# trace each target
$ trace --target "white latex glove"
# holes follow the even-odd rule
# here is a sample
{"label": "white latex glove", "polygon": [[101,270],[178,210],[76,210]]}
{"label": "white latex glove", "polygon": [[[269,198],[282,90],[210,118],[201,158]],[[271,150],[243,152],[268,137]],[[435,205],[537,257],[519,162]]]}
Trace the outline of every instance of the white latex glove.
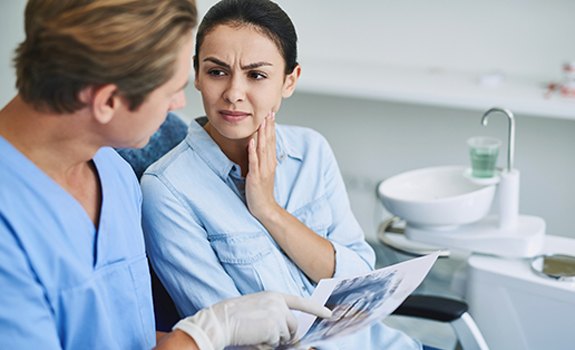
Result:
{"label": "white latex glove", "polygon": [[298,310],[324,318],[331,318],[331,311],[326,308],[307,299],[295,296],[272,292],[262,292],[226,300],[199,311],[193,316],[188,317],[178,322],[174,327],[185,332],[193,338],[201,350],[219,350],[231,345],[247,345],[268,344],[274,346],[287,342],[294,336],[297,330],[297,321],[290,309]]}

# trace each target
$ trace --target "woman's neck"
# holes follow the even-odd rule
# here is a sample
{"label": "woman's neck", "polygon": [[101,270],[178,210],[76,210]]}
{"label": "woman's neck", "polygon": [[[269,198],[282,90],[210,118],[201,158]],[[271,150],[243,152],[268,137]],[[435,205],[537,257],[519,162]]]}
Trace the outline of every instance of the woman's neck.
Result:
{"label": "woman's neck", "polygon": [[209,122],[204,125],[204,128],[227,157],[229,159],[240,166],[242,174],[245,177],[248,171],[249,166],[248,165],[249,161],[248,156],[248,146],[251,138],[233,140],[225,138],[214,129]]}

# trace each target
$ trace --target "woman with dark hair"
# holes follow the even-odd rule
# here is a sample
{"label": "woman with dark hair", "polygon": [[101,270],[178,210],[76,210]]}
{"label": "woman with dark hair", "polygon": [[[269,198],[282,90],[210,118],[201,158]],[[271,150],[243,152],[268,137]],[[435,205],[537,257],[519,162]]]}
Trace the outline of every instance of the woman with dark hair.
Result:
{"label": "woman with dark hair", "polygon": [[[143,222],[151,263],[183,316],[227,298],[267,290],[305,296],[311,295],[319,279],[360,274],[373,270],[375,257],[351,211],[343,180],[331,148],[321,135],[311,129],[275,124],[282,100],[292,95],[301,72],[297,59],[297,35],[291,20],[277,4],[267,0],[222,0],[208,11],[198,29],[194,58],[195,84],[202,96],[206,116],[192,121],[186,139],[144,173],[142,183],[144,199]],[[380,348],[419,349],[420,344],[401,333],[380,324],[321,348],[362,349]]]}

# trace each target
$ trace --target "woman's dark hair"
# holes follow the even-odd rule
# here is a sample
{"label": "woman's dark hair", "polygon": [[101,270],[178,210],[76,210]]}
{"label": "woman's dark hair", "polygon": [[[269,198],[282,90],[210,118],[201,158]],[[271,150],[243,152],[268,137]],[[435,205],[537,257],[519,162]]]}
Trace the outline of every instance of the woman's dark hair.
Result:
{"label": "woman's dark hair", "polygon": [[194,67],[197,71],[199,64],[199,50],[207,34],[220,25],[239,26],[253,26],[271,39],[275,43],[283,57],[286,65],[285,70],[285,74],[291,74],[297,65],[297,35],[292,22],[286,13],[274,2],[267,0],[222,0],[209,9],[199,26],[196,38],[195,54],[194,59]]}

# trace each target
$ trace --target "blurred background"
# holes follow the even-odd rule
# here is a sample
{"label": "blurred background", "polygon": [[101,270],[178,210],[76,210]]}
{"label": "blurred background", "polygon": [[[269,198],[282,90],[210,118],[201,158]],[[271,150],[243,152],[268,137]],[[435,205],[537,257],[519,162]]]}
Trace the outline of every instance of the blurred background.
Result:
{"label": "blurred background", "polygon": [[[299,1],[279,0],[279,4],[291,17],[299,34],[299,60],[302,65],[302,76],[296,94],[285,101],[277,117],[280,123],[304,125],[318,130],[330,141],[345,179],[354,211],[368,238],[374,238],[378,223],[387,215],[376,198],[376,186],[381,180],[404,171],[428,166],[468,164],[467,138],[477,135],[495,136],[503,141],[498,166],[506,165],[507,121],[503,115],[491,117],[487,128],[480,125],[482,113],[493,106],[508,107],[516,116],[515,167],[521,171],[520,214],[541,216],[547,222],[547,234],[575,237],[575,225],[570,216],[575,210],[575,97],[565,96],[558,91],[546,91],[549,84],[559,85],[565,80],[564,63],[575,61],[575,46],[571,37],[575,31],[575,2],[570,0],[519,0],[497,1],[413,0]],[[12,59],[14,49],[23,38],[23,22],[24,0],[2,0],[0,6],[0,105],[7,103],[15,93]],[[187,91],[188,106],[179,114],[189,121],[203,113],[199,96],[191,83]],[[201,15],[217,1],[197,0]]]}

